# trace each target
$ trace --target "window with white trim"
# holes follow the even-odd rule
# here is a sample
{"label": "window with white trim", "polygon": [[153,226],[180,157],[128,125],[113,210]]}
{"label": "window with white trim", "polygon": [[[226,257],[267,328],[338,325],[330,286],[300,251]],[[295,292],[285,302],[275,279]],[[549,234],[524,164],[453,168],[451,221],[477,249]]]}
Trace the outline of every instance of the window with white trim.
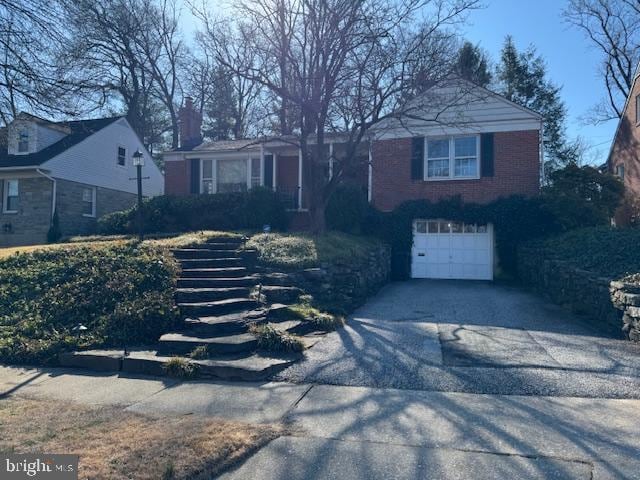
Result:
{"label": "window with white trim", "polygon": [[8,179],[3,181],[3,207],[2,209],[3,213],[18,213],[19,203],[19,181],[16,179]]}
{"label": "window with white trim", "polygon": [[425,180],[460,179],[474,179],[479,177],[479,137],[476,135],[472,136],[462,136],[442,138],[426,139],[426,156]]}
{"label": "window with white trim", "polygon": [[117,159],[117,164],[120,166],[126,166],[126,148],[124,147],[118,146]]}
{"label": "window with white trim", "polygon": [[253,176],[249,177],[252,173],[249,169],[250,159],[245,158],[241,159],[235,158],[230,159],[225,159],[201,160],[201,193],[209,194],[220,193],[240,192],[247,191],[252,181]]}
{"label": "window with white trim", "polygon": [[86,187],[82,189],[82,215],[86,217],[96,217],[96,187]]}
{"label": "window with white trim", "polygon": [[18,152],[21,153],[25,153],[29,152],[29,133],[27,129],[24,129],[19,132],[18,137]]}
{"label": "window with white trim", "polygon": [[635,118],[636,124],[640,124],[640,95],[638,95],[635,97],[636,103],[635,105],[636,109],[636,114]]}
{"label": "window with white trim", "polygon": [[251,158],[251,188],[255,187],[260,186],[261,182],[261,158]]}

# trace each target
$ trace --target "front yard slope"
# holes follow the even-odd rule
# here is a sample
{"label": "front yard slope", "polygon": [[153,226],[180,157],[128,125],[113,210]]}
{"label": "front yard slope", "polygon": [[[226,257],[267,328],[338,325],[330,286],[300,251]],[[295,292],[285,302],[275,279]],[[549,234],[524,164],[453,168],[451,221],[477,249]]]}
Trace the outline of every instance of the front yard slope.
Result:
{"label": "front yard slope", "polygon": [[174,303],[174,292],[178,269],[176,262],[165,247],[156,242],[113,241],[17,254],[0,261],[0,362],[46,364],[55,363],[59,352],[95,347],[120,346],[156,338],[174,326],[179,316]]}

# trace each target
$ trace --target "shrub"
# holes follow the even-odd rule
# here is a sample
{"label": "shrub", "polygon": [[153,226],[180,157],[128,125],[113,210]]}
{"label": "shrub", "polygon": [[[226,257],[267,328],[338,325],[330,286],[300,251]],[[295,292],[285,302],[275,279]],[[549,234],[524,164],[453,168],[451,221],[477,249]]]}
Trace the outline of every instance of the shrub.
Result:
{"label": "shrub", "polygon": [[355,234],[362,233],[364,224],[370,207],[367,198],[366,194],[361,187],[354,185],[341,185],[334,191],[329,199],[325,212],[326,223],[329,229]]}
{"label": "shrub", "polygon": [[[210,195],[195,195],[182,197],[170,196],[159,196],[146,200],[143,205],[144,226],[146,232],[180,232],[200,230],[216,230],[261,229],[263,225],[268,224],[277,231],[287,227],[287,217],[284,205],[275,192],[265,188],[255,188],[245,193],[230,193]],[[107,215],[98,219],[98,231],[102,234],[115,234],[136,233],[136,207]]]}
{"label": "shrub", "polygon": [[624,185],[617,177],[607,173],[602,173],[595,168],[588,166],[580,167],[572,163],[563,169],[552,172],[550,176],[550,184],[543,189],[543,198],[548,208],[556,218],[558,224],[565,230],[607,224],[613,216],[617,208],[621,205],[624,195]]}
{"label": "shrub", "polygon": [[180,379],[191,379],[196,377],[198,372],[198,368],[197,364],[192,363],[185,359],[180,357],[173,357],[163,364],[163,369],[167,375],[167,376]]}
{"label": "shrub", "polygon": [[[178,269],[176,262],[164,248],[142,244],[106,242],[97,246],[78,246],[51,249],[16,255],[0,261],[0,359],[12,362],[55,363],[58,352],[80,348],[117,346],[148,342],[177,325],[178,315],[173,296]],[[81,323],[88,329],[79,335],[73,329]]]}
{"label": "shrub", "polygon": [[276,352],[282,352],[286,353],[293,352],[300,352],[305,349],[305,345],[297,336],[282,332],[281,332],[270,326],[266,325],[252,325],[250,328],[250,332],[257,337],[258,347],[265,350]]}

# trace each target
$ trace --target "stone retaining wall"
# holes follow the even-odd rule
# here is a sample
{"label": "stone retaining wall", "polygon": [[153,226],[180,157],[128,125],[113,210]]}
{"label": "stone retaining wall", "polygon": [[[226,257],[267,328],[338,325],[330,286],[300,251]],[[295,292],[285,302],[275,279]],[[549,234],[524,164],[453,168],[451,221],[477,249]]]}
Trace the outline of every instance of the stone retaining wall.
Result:
{"label": "stone retaining wall", "polygon": [[374,294],[390,280],[391,262],[391,252],[389,246],[381,245],[370,249],[363,258],[355,258],[343,263],[323,264],[316,268],[310,268],[300,271],[286,274],[287,278],[282,281],[300,288],[320,300],[327,300],[333,303],[345,305],[350,311],[363,304],[367,298]]}
{"label": "stone retaining wall", "polygon": [[518,277],[527,285],[559,304],[591,320],[594,326],[619,336],[625,333],[631,340],[640,341],[640,286],[617,281],[611,278],[599,276],[591,272],[573,267],[567,262],[560,259],[551,252],[538,248],[526,246],[518,250]]}

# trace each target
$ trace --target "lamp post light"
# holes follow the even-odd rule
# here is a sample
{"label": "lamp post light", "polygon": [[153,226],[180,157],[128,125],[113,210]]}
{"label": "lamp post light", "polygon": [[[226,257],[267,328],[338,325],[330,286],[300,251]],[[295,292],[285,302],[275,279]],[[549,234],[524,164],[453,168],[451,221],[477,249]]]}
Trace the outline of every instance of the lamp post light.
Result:
{"label": "lamp post light", "polygon": [[144,165],[144,155],[138,148],[133,155],[133,164],[136,168],[137,172],[137,212],[138,228],[139,240],[142,241],[144,237],[143,215],[142,206],[143,201],[142,192],[142,168]]}

